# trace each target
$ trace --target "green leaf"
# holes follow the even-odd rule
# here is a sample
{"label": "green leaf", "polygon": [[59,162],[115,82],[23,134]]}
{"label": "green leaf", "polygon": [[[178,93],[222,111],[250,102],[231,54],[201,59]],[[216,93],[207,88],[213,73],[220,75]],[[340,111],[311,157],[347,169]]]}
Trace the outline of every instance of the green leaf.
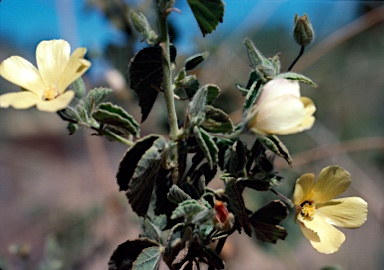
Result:
{"label": "green leaf", "polygon": [[71,107],[67,106],[65,109],[61,110],[58,114],[63,120],[71,122],[78,122],[82,121],[81,117],[80,116],[76,110]]}
{"label": "green leaf", "polygon": [[185,223],[188,224],[193,220],[194,216],[203,211],[207,209],[202,203],[196,200],[192,199],[181,202],[173,212],[171,218],[172,219],[176,219],[182,217],[184,217]]}
{"label": "green leaf", "polygon": [[207,101],[207,92],[208,92],[206,87],[202,87],[197,91],[189,105],[189,111],[191,119],[191,122],[195,125],[199,125],[203,120],[204,122],[205,114],[205,109]]}
{"label": "green leaf", "polygon": [[126,112],[125,110],[118,106],[111,103],[101,103],[91,116],[104,125],[109,125],[119,130],[124,134],[130,134],[134,135],[139,136],[140,128],[139,124],[135,121],[133,117]]}
{"label": "green leaf", "polygon": [[[138,52],[131,61],[129,68],[130,87],[134,90],[139,100],[139,105],[141,108],[142,117],[141,122],[144,122],[148,116],[156,100],[159,91],[162,91],[163,74],[162,63],[162,50],[160,46],[151,47],[145,48]],[[176,51],[175,47],[171,46],[171,61],[174,62],[176,55]]]}
{"label": "green leaf", "polygon": [[226,194],[228,198],[228,202],[230,207],[230,211],[235,215],[236,219],[244,229],[245,233],[249,236],[253,235],[252,234],[251,225],[248,217],[247,210],[245,206],[244,200],[242,196],[241,192],[238,188],[235,178],[229,178],[226,182],[225,194]]}
{"label": "green leaf", "polygon": [[161,252],[160,247],[156,246],[152,246],[154,247],[150,247],[143,249],[133,264],[132,270],[155,270],[159,269],[160,262],[161,256]]}
{"label": "green leaf", "polygon": [[202,125],[202,128],[211,133],[221,133],[223,134],[228,133],[232,133],[234,128],[233,129],[233,124],[231,120],[227,114],[223,111],[214,107],[210,106],[206,106],[205,116],[205,120]]}
{"label": "green leaf", "polygon": [[192,235],[192,231],[190,227],[185,225],[184,223],[179,223],[172,227],[172,228],[169,234],[165,248],[164,255],[164,260],[167,264],[170,269],[179,269],[180,268],[175,268],[176,266],[177,265],[173,265],[173,263],[180,252],[183,249],[190,246],[191,242]]}
{"label": "green leaf", "polygon": [[99,88],[95,88],[89,91],[89,92],[85,98],[84,101],[84,108],[88,115],[91,115],[92,111],[111,93],[113,92],[113,90],[109,88],[105,88],[101,87]]}
{"label": "green leaf", "polygon": [[132,207],[132,210],[140,216],[144,216],[148,214],[147,213],[151,198],[153,189],[156,182],[157,177],[161,164],[161,154],[165,147],[165,143],[164,139],[160,136],[153,144],[143,155],[138,162],[131,180],[128,187],[126,194]]}
{"label": "green leaf", "polygon": [[284,240],[288,234],[284,228],[279,225],[280,221],[286,218],[288,214],[288,211],[284,203],[278,200],[276,200],[271,202],[256,212],[251,216],[249,220],[255,231],[256,238],[261,241],[265,242],[274,243],[279,239]]}
{"label": "green leaf", "polygon": [[263,145],[267,148],[273,152],[277,155],[284,158],[290,166],[292,164],[292,160],[289,154],[288,150],[285,146],[279,139],[278,137],[274,135],[269,135],[271,136],[259,136],[259,138],[258,138]]}
{"label": "green leaf", "polygon": [[143,155],[153,144],[160,137],[155,135],[151,135],[136,141],[134,145],[129,148],[120,162],[120,163],[117,175],[116,175],[120,191],[127,191],[129,183],[135,171],[137,164]]}
{"label": "green leaf", "polygon": [[142,238],[148,238],[155,241],[159,243],[161,243],[161,229],[149,220],[149,218],[144,218],[142,222],[142,225],[144,233],[139,236]]}
{"label": "green leaf", "polygon": [[217,85],[211,84],[206,84],[208,85],[203,86],[207,88],[207,104],[212,104],[215,99],[219,96],[220,92],[221,92],[219,87]]}
{"label": "green leaf", "polygon": [[161,156],[165,146],[165,142],[163,138],[155,135],[150,135],[140,140],[136,141],[134,145],[127,151],[120,164],[117,176],[118,183],[121,190],[126,190],[126,194],[133,209],[139,216],[145,216],[148,209],[153,190],[161,164]]}
{"label": "green leaf", "polygon": [[109,270],[128,270],[132,269],[133,264],[143,250],[150,247],[158,247],[159,245],[158,243],[148,239],[144,238],[139,238],[141,239],[129,240],[119,245],[112,255],[108,264]]}
{"label": "green leaf", "polygon": [[69,135],[73,135],[77,130],[78,129],[78,125],[74,123],[70,122],[69,124],[68,122],[67,129],[69,133]]}
{"label": "green leaf", "polygon": [[176,204],[178,204],[184,201],[189,200],[192,198],[179,187],[176,185],[172,185],[167,195],[168,200]]}
{"label": "green leaf", "polygon": [[195,95],[199,88],[200,84],[198,80],[197,79],[196,75],[188,75],[182,78],[179,77],[175,79],[175,83],[174,83],[176,87],[175,92],[178,96],[182,95],[182,94],[187,96],[185,97],[180,97],[186,99],[184,98],[191,99]]}
{"label": "green leaf", "polygon": [[197,66],[207,58],[209,54],[208,52],[203,52],[205,53],[200,53],[192,56],[186,59],[184,64],[186,72],[187,71],[194,69]]}
{"label": "green leaf", "polygon": [[212,169],[217,162],[218,160],[218,154],[219,150],[214,141],[212,137],[203,129],[196,126],[195,126],[193,131],[198,144],[200,148],[203,152],[208,161],[209,164]]}
{"label": "green leaf", "polygon": [[312,86],[310,87],[318,88],[317,84],[315,84],[312,80],[305,76],[304,75],[292,72],[286,72],[288,73],[283,73],[276,76],[276,78],[284,78],[286,79],[298,81],[306,84]]}
{"label": "green leaf", "polygon": [[220,0],[187,0],[188,3],[197,21],[203,36],[210,33],[215,30],[219,22],[223,22],[224,10],[224,2]]}
{"label": "green leaf", "polygon": [[259,191],[266,191],[270,190],[271,186],[271,185],[270,181],[257,179],[251,178],[241,178],[237,179],[237,184],[240,190],[242,190],[246,187]]}

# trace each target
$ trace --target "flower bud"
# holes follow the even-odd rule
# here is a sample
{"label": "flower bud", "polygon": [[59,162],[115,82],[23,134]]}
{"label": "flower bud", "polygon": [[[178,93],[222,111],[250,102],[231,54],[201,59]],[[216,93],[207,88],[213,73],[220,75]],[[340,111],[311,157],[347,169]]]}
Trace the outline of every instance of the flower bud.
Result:
{"label": "flower bud", "polygon": [[308,18],[305,14],[301,17],[296,14],[294,20],[294,38],[297,43],[302,46],[306,46],[312,42],[314,38],[314,31],[312,26]]}
{"label": "flower bud", "polygon": [[256,134],[265,135],[284,135],[297,133],[311,128],[314,123],[315,119],[313,115],[316,109],[314,104],[309,98],[301,97],[299,84],[297,81],[293,81],[282,78],[275,78],[264,85],[262,89],[259,97],[256,102],[250,110],[245,120],[245,124],[247,129]]}

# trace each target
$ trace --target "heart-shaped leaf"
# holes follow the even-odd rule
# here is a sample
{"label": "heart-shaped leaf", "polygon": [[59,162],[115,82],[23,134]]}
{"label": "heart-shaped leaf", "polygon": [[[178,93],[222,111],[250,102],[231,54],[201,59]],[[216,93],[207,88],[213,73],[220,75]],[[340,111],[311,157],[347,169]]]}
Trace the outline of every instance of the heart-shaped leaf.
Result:
{"label": "heart-shaped leaf", "polygon": [[264,242],[275,243],[279,239],[284,240],[288,234],[284,228],[279,225],[280,221],[281,221],[287,217],[288,211],[284,203],[278,200],[276,200],[271,202],[256,212],[251,216],[249,220],[251,224],[254,228],[255,234],[257,239]]}
{"label": "heart-shaped leaf", "polygon": [[219,22],[223,22],[224,10],[224,2],[221,0],[187,0],[188,3],[197,21],[203,36],[210,33],[215,30]]}
{"label": "heart-shaped leaf", "polygon": [[228,202],[230,207],[230,211],[235,215],[236,219],[244,229],[245,233],[250,236],[252,235],[251,225],[248,216],[243,197],[242,198],[241,190],[238,189],[235,178],[229,178],[226,182],[225,194],[226,194],[228,198]]}
{"label": "heart-shaped leaf", "polygon": [[165,142],[162,137],[151,135],[138,141],[128,150],[120,164],[119,170],[117,175],[117,179],[121,190],[126,190],[126,194],[133,209],[139,216],[145,216],[148,209],[153,190],[161,164],[161,154],[165,147]]}
{"label": "heart-shaped leaf", "polygon": [[133,263],[138,257],[144,249],[151,247],[158,247],[158,243],[153,241],[146,238],[142,238],[134,240],[129,240],[119,245],[112,255],[108,264],[110,270],[128,270],[132,269]]}
{"label": "heart-shaped leaf", "polygon": [[159,246],[152,246],[154,247],[149,247],[142,250],[142,251],[134,262],[133,265],[132,270],[158,270],[159,268],[161,256],[161,250]]}
{"label": "heart-shaped leaf", "polygon": [[89,92],[85,98],[84,101],[84,107],[89,116],[92,112],[110,93],[112,93],[113,90],[109,88],[105,88],[101,87],[99,88],[95,88],[89,91]]}
{"label": "heart-shaped leaf", "polygon": [[[142,123],[147,118],[156,100],[159,91],[162,91],[163,74],[162,61],[162,50],[160,46],[151,47],[145,48],[138,52],[131,61],[129,69],[130,87],[134,90],[138,97],[142,115]],[[174,46],[170,46],[171,62],[174,62],[176,55],[176,50]]]}

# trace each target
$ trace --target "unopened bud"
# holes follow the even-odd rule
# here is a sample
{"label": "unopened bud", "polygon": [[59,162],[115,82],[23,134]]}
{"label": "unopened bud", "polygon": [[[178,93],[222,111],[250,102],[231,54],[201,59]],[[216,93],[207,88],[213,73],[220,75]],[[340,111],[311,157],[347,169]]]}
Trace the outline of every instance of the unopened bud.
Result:
{"label": "unopened bud", "polygon": [[148,30],[149,26],[148,22],[145,16],[140,12],[138,12],[138,13],[131,9],[130,11],[130,15],[135,28],[137,28],[135,29],[141,33],[142,33]]}
{"label": "unopened bud", "polygon": [[301,17],[296,14],[294,20],[294,36],[295,40],[298,44],[302,46],[306,46],[312,42],[314,38],[314,31],[312,26],[306,14],[302,15]]}

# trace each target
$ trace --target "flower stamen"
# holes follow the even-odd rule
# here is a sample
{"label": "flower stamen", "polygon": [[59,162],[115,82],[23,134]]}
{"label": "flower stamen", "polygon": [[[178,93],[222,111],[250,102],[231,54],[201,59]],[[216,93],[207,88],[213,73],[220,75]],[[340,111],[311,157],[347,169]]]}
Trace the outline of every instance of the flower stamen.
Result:
{"label": "flower stamen", "polygon": [[50,85],[44,90],[43,97],[44,100],[52,100],[58,97],[59,95],[59,90],[57,86],[53,84]]}
{"label": "flower stamen", "polygon": [[305,218],[311,220],[312,220],[314,215],[316,211],[316,205],[311,202],[307,201],[305,201],[305,202],[301,204],[301,215]]}

